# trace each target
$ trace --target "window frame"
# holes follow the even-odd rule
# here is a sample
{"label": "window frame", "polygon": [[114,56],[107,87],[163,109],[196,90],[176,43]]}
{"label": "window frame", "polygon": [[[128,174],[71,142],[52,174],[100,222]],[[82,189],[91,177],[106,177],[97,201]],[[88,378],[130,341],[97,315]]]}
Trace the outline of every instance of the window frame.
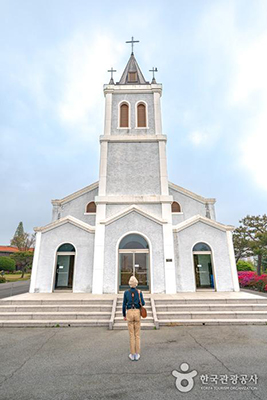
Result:
{"label": "window frame", "polygon": [[[143,100],[140,100],[135,103],[135,129],[141,130],[147,129],[145,130],[149,129],[148,122],[148,107],[147,102]],[[146,123],[146,126],[144,127],[138,127],[138,105],[139,105],[142,104],[145,106]]]}
{"label": "window frame", "polygon": [[[179,214],[183,214],[182,208],[180,203],[178,201],[174,200],[171,205],[171,210],[172,214],[177,215]],[[172,207],[173,203],[177,203],[179,205],[180,209],[179,213],[178,211],[172,211]]]}
{"label": "window frame", "polygon": [[92,203],[93,203],[95,204],[95,208],[96,206],[97,208],[95,201],[91,200],[93,201],[90,201],[86,204],[85,209],[84,215],[96,215],[96,211],[94,212],[88,212],[87,209],[88,205]]}
{"label": "window frame", "polygon": [[[128,100],[123,100],[118,103],[118,124],[117,129],[131,129],[131,106]],[[121,127],[120,124],[121,111],[121,107],[123,104],[127,104],[128,106],[128,127]]]}

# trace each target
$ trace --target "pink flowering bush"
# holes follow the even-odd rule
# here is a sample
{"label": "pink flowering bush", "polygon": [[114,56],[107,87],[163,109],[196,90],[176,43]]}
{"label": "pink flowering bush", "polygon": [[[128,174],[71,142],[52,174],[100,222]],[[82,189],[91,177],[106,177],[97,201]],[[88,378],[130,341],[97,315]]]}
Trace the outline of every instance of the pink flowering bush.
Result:
{"label": "pink flowering bush", "polygon": [[255,290],[262,291],[267,291],[267,274],[263,274],[259,276],[253,271],[239,271],[238,274],[239,282],[241,287],[247,287]]}

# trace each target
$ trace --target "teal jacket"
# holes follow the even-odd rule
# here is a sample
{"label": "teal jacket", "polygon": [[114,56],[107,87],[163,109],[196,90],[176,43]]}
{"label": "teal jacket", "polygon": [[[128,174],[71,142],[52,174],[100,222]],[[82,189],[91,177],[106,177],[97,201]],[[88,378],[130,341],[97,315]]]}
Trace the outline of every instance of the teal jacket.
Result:
{"label": "teal jacket", "polygon": [[[126,309],[131,309],[132,307],[132,293],[134,293],[134,304],[135,308],[140,309],[140,304],[138,290],[135,288],[130,288],[124,292],[123,304],[122,309],[123,317],[126,317]],[[142,306],[146,305],[145,304],[145,303],[142,292],[140,290],[140,295]]]}

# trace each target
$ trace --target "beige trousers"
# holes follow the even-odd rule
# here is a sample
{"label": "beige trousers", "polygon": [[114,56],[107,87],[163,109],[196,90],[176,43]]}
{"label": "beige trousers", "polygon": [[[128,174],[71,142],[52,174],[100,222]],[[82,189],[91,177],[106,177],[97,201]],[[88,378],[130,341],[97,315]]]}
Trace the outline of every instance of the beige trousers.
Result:
{"label": "beige trousers", "polygon": [[132,354],[136,354],[134,353],[140,354],[140,326],[141,322],[140,309],[128,309],[126,315],[128,326],[130,341],[130,353]]}

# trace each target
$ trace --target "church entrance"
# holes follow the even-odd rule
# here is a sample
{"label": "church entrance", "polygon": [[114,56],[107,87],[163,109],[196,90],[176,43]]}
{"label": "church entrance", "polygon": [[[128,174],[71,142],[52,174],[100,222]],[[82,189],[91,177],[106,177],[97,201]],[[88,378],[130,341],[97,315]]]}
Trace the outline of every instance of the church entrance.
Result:
{"label": "church entrance", "polygon": [[196,289],[214,289],[214,277],[212,265],[211,254],[211,249],[207,244],[203,243],[197,243],[193,249],[194,265],[195,271]]}
{"label": "church entrance", "polygon": [[73,275],[74,269],[75,253],[75,249],[73,245],[67,243],[62,245],[58,248],[57,255],[56,270],[55,289],[72,289],[73,285]]}
{"label": "church entrance", "polygon": [[119,291],[125,290],[129,288],[128,281],[133,274],[139,282],[138,287],[142,290],[149,290],[149,247],[147,242],[141,235],[135,234],[130,234],[125,237],[121,240],[119,247]]}

